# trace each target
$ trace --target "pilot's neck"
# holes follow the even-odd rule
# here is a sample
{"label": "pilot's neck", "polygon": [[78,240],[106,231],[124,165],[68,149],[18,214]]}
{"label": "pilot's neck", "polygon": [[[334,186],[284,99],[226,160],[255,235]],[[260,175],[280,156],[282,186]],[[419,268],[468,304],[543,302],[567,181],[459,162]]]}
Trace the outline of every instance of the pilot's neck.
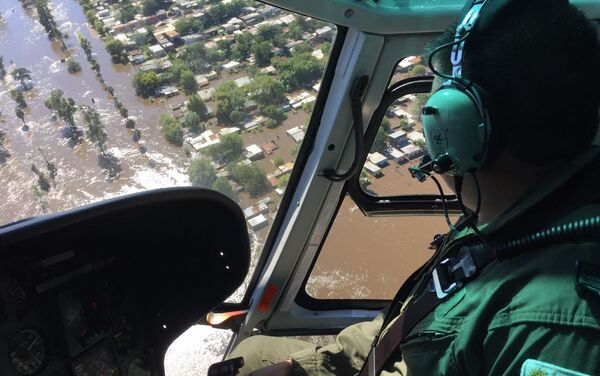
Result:
{"label": "pilot's neck", "polygon": [[[490,167],[479,172],[477,175],[481,191],[481,207],[479,215],[479,224],[484,224],[490,222],[511,207],[525,195],[534,189],[548,173],[549,167],[539,167],[525,164],[504,152]],[[475,210],[477,203],[477,195],[473,177],[469,176],[464,179],[462,195],[464,204],[471,209]]]}

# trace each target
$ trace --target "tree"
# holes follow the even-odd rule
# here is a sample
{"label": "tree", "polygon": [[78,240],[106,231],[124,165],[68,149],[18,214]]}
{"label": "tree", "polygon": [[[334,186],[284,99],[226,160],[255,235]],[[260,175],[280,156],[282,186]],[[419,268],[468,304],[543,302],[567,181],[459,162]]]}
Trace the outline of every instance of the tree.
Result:
{"label": "tree", "polygon": [[366,191],[367,187],[370,183],[369,175],[368,174],[365,170],[364,167],[361,171],[359,178],[359,184],[362,190],[365,191]]}
{"label": "tree", "polygon": [[44,103],[47,108],[58,116],[59,118],[72,127],[75,127],[74,115],[77,110],[74,100],[71,98],[65,98],[63,92],[59,89],[54,89],[50,94],[49,98]]}
{"label": "tree", "polygon": [[213,183],[211,187],[211,189],[212,189],[221,193],[225,195],[234,200],[238,200],[237,199],[236,195],[227,178],[223,177],[218,177]]}
{"label": "tree", "polygon": [[265,174],[261,169],[254,165],[249,165],[235,164],[230,166],[230,172],[233,179],[239,184],[249,193],[253,196],[256,196],[265,191],[269,185]]}
{"label": "tree", "polygon": [[107,135],[105,131],[98,112],[92,108],[86,105],[80,106],[83,116],[84,122],[86,126],[86,136],[90,142],[96,145],[99,150],[101,155],[106,154],[106,147]]}
{"label": "tree", "polygon": [[185,72],[189,72],[190,70],[189,66],[188,66],[187,62],[179,58],[173,59],[171,67],[169,67],[166,73],[167,79],[168,81],[179,85],[181,79],[181,75]]}
{"label": "tree", "polygon": [[54,182],[57,174],[57,169],[56,164],[50,161],[44,154],[41,148],[39,146],[38,149],[44,160],[46,168],[47,169],[49,174],[49,178]]}
{"label": "tree", "polygon": [[274,124],[273,128],[279,125],[288,118],[283,109],[279,106],[269,105],[260,107],[260,112],[265,116],[272,120],[273,120]]}
{"label": "tree", "polygon": [[181,123],[181,125],[185,128],[187,128],[195,132],[203,130],[201,117],[196,113],[191,111],[188,111],[183,117]]}
{"label": "tree", "polygon": [[0,163],[4,163],[9,156],[10,158],[10,154],[8,150],[5,145],[5,133],[0,130]]}
{"label": "tree", "polygon": [[137,129],[132,129],[132,138],[134,142],[138,142],[141,138],[142,136],[141,130]]}
{"label": "tree", "polygon": [[144,16],[148,16],[153,15],[159,10],[164,8],[166,4],[165,3],[164,1],[154,0],[143,0],[142,3],[142,12]]}
{"label": "tree", "polygon": [[81,71],[81,66],[78,61],[71,57],[67,59],[67,71],[72,74]]}
{"label": "tree", "polygon": [[225,55],[222,51],[216,48],[208,48],[210,49],[206,49],[205,57],[206,61],[207,62],[212,65],[224,60],[226,56]]}
{"label": "tree", "polygon": [[159,122],[161,126],[161,131],[166,140],[170,143],[177,146],[183,146],[183,130],[178,120],[171,116],[166,114],[162,114],[159,119]]}
{"label": "tree", "polygon": [[289,154],[294,158],[296,158],[299,152],[299,150],[301,146],[301,144],[294,144],[290,149]]}
{"label": "tree", "polygon": [[93,58],[92,53],[92,48],[91,44],[88,39],[87,39],[80,33],[78,33],[78,39],[80,43],[80,45],[84,51],[85,54],[88,61],[91,62],[92,58]]}
{"label": "tree", "polygon": [[285,35],[287,39],[298,40],[302,37],[302,31],[297,22],[298,21],[294,21],[293,23],[288,26],[288,30]]}
{"label": "tree", "polygon": [[136,124],[134,119],[130,118],[127,118],[125,121],[126,128],[130,129],[134,129]]}
{"label": "tree", "polygon": [[90,65],[91,69],[95,71],[97,75],[100,75],[100,66],[96,59],[92,58],[90,61]]}
{"label": "tree", "polygon": [[203,149],[206,154],[210,156],[214,160],[228,164],[238,160],[243,154],[243,141],[241,135],[234,133],[223,135],[220,139],[220,142],[207,148]]}
{"label": "tree", "polygon": [[242,0],[234,0],[227,3],[218,2],[210,7],[207,12],[207,17],[209,21],[210,25],[216,25],[221,24],[232,17],[236,16],[240,12],[243,7],[247,6],[246,1]]}
{"label": "tree", "polygon": [[94,29],[102,36],[104,36],[106,35],[107,29],[105,29],[104,24],[100,19],[95,19],[93,25]]}
{"label": "tree", "polygon": [[312,53],[313,49],[311,45],[309,43],[305,42],[302,43],[294,47],[293,48],[294,54],[301,54],[308,53]]}
{"label": "tree", "polygon": [[181,73],[179,84],[184,91],[186,95],[189,95],[193,93],[197,90],[198,90],[198,85],[195,79],[195,78],[194,74],[190,71],[188,70]]}
{"label": "tree", "polygon": [[388,137],[383,127],[379,127],[371,148],[371,151],[384,152],[387,146],[387,141]]}
{"label": "tree", "polygon": [[278,75],[285,87],[289,89],[295,89],[307,86],[322,76],[323,66],[315,57],[308,53],[303,53],[301,54],[295,54],[291,57],[287,58],[273,59],[273,64],[278,71]]}
{"label": "tree", "polygon": [[381,122],[380,127],[386,131],[386,132],[390,132],[391,128],[391,124],[389,120],[387,118],[383,118]]}
{"label": "tree", "polygon": [[10,92],[10,94],[11,98],[15,101],[18,107],[22,109],[27,107],[27,104],[24,98],[24,96],[22,92],[18,90],[14,89],[13,88]]}
{"label": "tree", "polygon": [[34,165],[36,164],[32,164],[31,167],[32,172],[37,175],[38,178],[37,183],[37,187],[42,191],[47,192],[49,191],[51,186],[49,181],[47,177]]}
{"label": "tree", "polygon": [[20,119],[23,123],[23,130],[27,130],[27,126],[24,119],[24,114],[23,109],[17,106],[15,109],[15,113],[16,117]]}
{"label": "tree", "polygon": [[[179,55],[179,59],[184,62],[183,65],[186,69],[190,69],[196,74],[208,71],[211,66],[206,62],[209,62],[209,55],[206,49],[203,44],[200,43],[187,46],[181,51]],[[179,80],[177,77],[177,81]]]}
{"label": "tree", "polygon": [[196,94],[192,94],[189,98],[187,106],[188,110],[193,112],[197,114],[201,117],[201,120],[206,120],[207,107],[200,97]]}
{"label": "tree", "polygon": [[126,23],[133,20],[138,12],[136,8],[132,4],[128,3],[122,5],[120,12],[120,20],[122,23]]}
{"label": "tree", "polygon": [[278,167],[284,164],[285,162],[283,158],[278,156],[274,158],[273,159],[272,161],[274,165]]}
{"label": "tree", "polygon": [[287,101],[285,94],[285,89],[282,83],[277,79],[267,75],[257,75],[254,79],[249,88],[249,91],[252,99],[262,106],[266,106],[273,105],[277,106],[281,105]]}
{"label": "tree", "polygon": [[232,45],[231,50],[232,58],[236,60],[243,60],[247,59],[250,55],[252,48],[253,42],[253,36],[249,33],[245,32],[236,35],[235,39],[235,43]]}
{"label": "tree", "polygon": [[193,161],[192,161],[187,171],[192,186],[210,188],[217,179],[215,169],[208,160],[204,159],[198,159]]}
{"label": "tree", "polygon": [[400,118],[400,127],[403,131],[407,132],[411,131],[413,127],[410,122],[406,119],[402,118],[401,120]]}
{"label": "tree", "polygon": [[62,38],[62,33],[60,32],[52,14],[48,4],[49,0],[35,0],[35,4],[39,19],[40,22],[44,28],[50,39],[54,39],[61,42],[63,49],[66,49],[66,46]]}
{"label": "tree", "polygon": [[3,61],[3,57],[1,55],[0,58],[0,79],[4,79],[6,72]]}
{"label": "tree", "polygon": [[409,109],[411,113],[420,115],[422,107],[427,101],[429,97],[429,94],[416,94],[415,97],[414,101],[410,104]]}
{"label": "tree", "polygon": [[123,63],[127,63],[127,57],[125,53],[125,48],[122,42],[111,37],[105,38],[105,47],[107,51],[111,55],[113,64]]}
{"label": "tree", "polygon": [[257,28],[257,30],[255,38],[257,43],[266,42],[277,47],[282,47],[285,42],[283,36],[282,27],[278,25],[262,25]]}
{"label": "tree", "polygon": [[412,66],[408,72],[409,75],[412,76],[422,76],[426,74],[427,73],[427,69],[424,65],[418,64],[416,64]]}
{"label": "tree", "polygon": [[256,64],[260,67],[270,66],[271,62],[271,58],[273,57],[272,46],[269,42],[265,41],[254,45],[253,50],[256,60]]}
{"label": "tree", "polygon": [[175,22],[175,28],[178,33],[184,36],[196,33],[202,30],[203,26],[202,22],[198,19],[192,17],[188,17],[179,20]]}
{"label": "tree", "polygon": [[277,184],[277,188],[281,189],[285,189],[287,186],[290,178],[290,174],[285,174],[278,179]]}
{"label": "tree", "polygon": [[236,85],[234,81],[227,81],[216,88],[215,97],[216,109],[215,113],[217,118],[221,123],[230,124],[235,124],[241,120],[246,100],[246,96],[243,90]]}
{"label": "tree", "polygon": [[154,95],[157,88],[162,84],[162,80],[159,75],[153,72],[145,72],[139,71],[132,77],[133,84],[136,90],[136,94],[141,96],[146,97]]}
{"label": "tree", "polygon": [[24,86],[25,86],[24,81],[26,80],[30,80],[31,78],[31,72],[26,68],[16,68],[11,72],[11,76],[16,80],[20,81],[20,83]]}

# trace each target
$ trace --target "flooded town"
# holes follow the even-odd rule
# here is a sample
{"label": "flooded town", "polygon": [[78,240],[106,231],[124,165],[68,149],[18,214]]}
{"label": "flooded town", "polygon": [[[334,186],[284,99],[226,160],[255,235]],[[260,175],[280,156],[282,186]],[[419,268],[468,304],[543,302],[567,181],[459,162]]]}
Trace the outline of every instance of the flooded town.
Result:
{"label": "flooded town", "polygon": [[[335,26],[250,0],[2,0],[0,8],[0,225],[33,216],[64,210],[108,198],[156,188],[190,185],[214,189],[232,198],[242,207],[253,243],[252,262],[253,268],[275,217],[305,134],[337,31]],[[309,293],[318,298],[356,298],[348,293],[369,297],[372,291],[381,291],[385,298],[403,276],[391,281],[368,275],[368,260],[345,264],[336,259],[335,249],[344,249],[347,254],[366,245],[351,242],[344,232],[380,233],[368,246],[383,247],[391,258],[400,251],[385,244],[406,244],[412,248],[426,245],[432,233],[402,230],[432,225],[421,218],[384,219],[367,222],[354,203],[347,197],[308,284]],[[408,170],[424,153],[419,113],[426,96],[417,94],[398,99],[386,114],[361,175],[361,185],[368,194],[383,196],[422,193],[437,194],[436,186],[423,186],[411,178]],[[195,326],[167,353],[166,370],[168,375],[196,374],[220,356],[229,334]],[[428,73],[417,55],[400,61],[393,80]],[[426,253],[406,261],[405,270],[412,270]],[[239,301],[245,291],[243,286],[229,300]],[[336,276],[337,284],[333,284],[329,277]],[[394,232],[393,240],[384,235]]]}

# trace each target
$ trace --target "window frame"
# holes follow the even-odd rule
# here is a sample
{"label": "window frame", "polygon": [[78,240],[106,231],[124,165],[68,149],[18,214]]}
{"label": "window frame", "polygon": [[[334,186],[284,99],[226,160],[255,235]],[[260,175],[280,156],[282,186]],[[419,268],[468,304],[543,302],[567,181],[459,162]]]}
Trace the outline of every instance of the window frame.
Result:
{"label": "window frame", "polygon": [[316,139],[324,108],[333,80],[337,64],[346,39],[348,27],[333,24],[336,28],[336,36],[332,45],[328,61],[321,82],[321,86],[306,128],[305,136],[302,142],[292,171],[280,205],[268,234],[254,270],[241,302],[237,303],[222,303],[212,311],[216,312],[223,312],[249,309],[251,298],[275,244],[278,234],[281,230],[285,216],[292,203],[295,191]]}
{"label": "window frame", "polygon": [[[295,302],[302,308],[317,311],[323,311],[341,309],[357,309],[380,310],[387,306],[390,300],[376,299],[318,299],[309,295],[306,290],[306,286],[337,217],[340,208],[347,194],[366,216],[375,216],[392,215],[396,216],[409,215],[443,215],[443,207],[438,195],[427,194],[421,195],[405,195],[376,197],[368,194],[361,189],[359,182],[360,174],[358,174],[344,184],[333,219],[329,224],[315,256],[295,298]],[[386,91],[373,115],[365,133],[365,153],[358,161],[364,165],[368,154],[387,109],[400,97],[411,94],[430,93],[434,77],[430,76],[418,76],[408,78],[392,84]],[[459,213],[460,209],[455,196],[445,195],[450,213]]]}
{"label": "window frame", "polygon": [[[418,195],[373,196],[366,193],[359,185],[360,174],[356,174],[348,183],[348,192],[354,201],[364,214],[368,216],[410,214],[438,214],[443,213],[443,205],[439,195],[426,194]],[[363,166],[387,110],[397,99],[407,95],[429,93],[433,83],[434,76],[417,76],[402,80],[390,85],[373,115],[365,133],[365,152],[360,161]],[[459,212],[460,208],[455,195],[445,195],[449,211]]]}

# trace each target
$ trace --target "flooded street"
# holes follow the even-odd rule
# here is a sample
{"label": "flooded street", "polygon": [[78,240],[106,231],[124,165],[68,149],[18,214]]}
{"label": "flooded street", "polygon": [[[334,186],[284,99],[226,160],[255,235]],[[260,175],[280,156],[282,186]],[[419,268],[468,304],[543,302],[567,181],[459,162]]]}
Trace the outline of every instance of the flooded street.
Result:
{"label": "flooded street", "polygon": [[[30,129],[25,132],[21,130],[22,124],[14,115],[15,104],[8,93],[15,83],[9,73],[0,84],[0,110],[2,114],[0,128],[5,134],[7,148],[11,155],[0,169],[0,223],[4,224],[24,217],[62,210],[106,198],[148,189],[169,186],[188,185],[188,180],[184,167],[185,157],[182,151],[169,145],[162,137],[158,123],[159,114],[169,111],[162,102],[151,103],[135,96],[131,83],[132,67],[128,65],[113,65],[100,39],[95,37],[88,28],[84,14],[75,0],[54,0],[54,14],[61,30],[67,34],[68,55],[62,52],[56,43],[50,41],[32,9],[24,9],[17,0],[0,2],[0,13],[4,20],[0,25],[0,50],[8,73],[17,66],[30,69],[35,88],[25,93],[28,106],[25,110],[25,121]],[[43,105],[51,91],[57,88],[63,90],[66,97],[72,97],[78,105],[90,105],[99,112],[108,137],[107,151],[117,158],[122,171],[118,179],[108,180],[106,171],[98,166],[98,150],[85,139],[73,148],[62,134],[65,125],[60,120],[52,121],[50,111]],[[77,40],[77,32],[89,39],[107,85],[115,88],[115,94],[128,110],[130,115],[138,118],[136,127],[142,131],[142,140],[139,145],[133,141],[130,131],[125,127],[120,116],[114,108],[110,97],[91,69]],[[37,197],[33,188],[37,178],[30,167],[34,162],[38,168],[44,167],[44,158],[56,164],[58,170],[54,187],[45,195]],[[65,62],[60,61],[69,55],[79,61],[83,71],[69,75]],[[79,113],[75,119],[79,128],[83,126]],[[144,154],[140,150],[140,144],[148,150]]]}

